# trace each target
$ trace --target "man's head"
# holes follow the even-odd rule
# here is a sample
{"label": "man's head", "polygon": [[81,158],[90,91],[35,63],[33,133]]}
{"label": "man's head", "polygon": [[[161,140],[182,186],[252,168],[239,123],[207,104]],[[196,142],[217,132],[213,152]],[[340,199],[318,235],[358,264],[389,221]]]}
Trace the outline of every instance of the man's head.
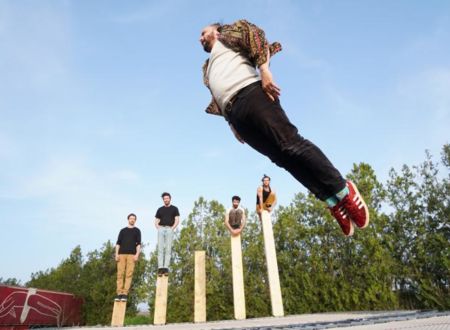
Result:
{"label": "man's head", "polygon": [[165,206],[169,206],[171,201],[171,196],[168,192],[164,192],[161,196],[163,200]]}
{"label": "man's head", "polygon": [[267,186],[266,187],[270,185],[270,179],[271,181],[270,177],[264,174],[262,180],[263,186]]}
{"label": "man's head", "polygon": [[232,197],[232,202],[233,208],[237,208],[239,206],[241,199],[240,197],[235,195],[235,196]]}
{"label": "man's head", "polygon": [[204,50],[209,53],[210,53],[219,35],[219,31],[222,24],[216,23],[209,25],[202,29],[201,36],[199,40],[202,45]]}
{"label": "man's head", "polygon": [[134,213],[130,213],[127,217],[129,226],[132,227],[133,227],[135,223],[137,218],[135,214]]}

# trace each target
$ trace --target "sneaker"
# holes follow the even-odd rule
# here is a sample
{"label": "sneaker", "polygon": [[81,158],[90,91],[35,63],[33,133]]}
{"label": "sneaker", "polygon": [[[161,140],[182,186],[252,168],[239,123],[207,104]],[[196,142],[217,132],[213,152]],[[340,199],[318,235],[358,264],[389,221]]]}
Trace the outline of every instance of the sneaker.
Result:
{"label": "sneaker", "polygon": [[121,297],[121,295],[116,295],[116,298],[115,296],[114,301],[120,301]]}
{"label": "sneaker", "polygon": [[169,269],[167,268],[163,268],[164,272],[163,270],[163,275],[166,276],[170,275],[169,274]]}
{"label": "sneaker", "polygon": [[164,268],[158,268],[157,274],[159,278],[160,277],[162,276],[164,272]]}
{"label": "sneaker", "polygon": [[120,301],[122,302],[126,302],[127,300],[127,295],[121,295]]}
{"label": "sneaker", "polygon": [[345,236],[352,236],[354,231],[354,228],[351,220],[349,216],[348,211],[344,208],[344,204],[342,200],[338,204],[331,208],[329,208],[331,213],[335,219],[336,219],[340,226]]}
{"label": "sneaker", "polygon": [[367,206],[354,183],[350,181],[347,181],[347,186],[349,190],[349,194],[342,200],[343,206],[347,211],[351,219],[358,227],[362,229],[366,227],[369,223],[369,212]]}

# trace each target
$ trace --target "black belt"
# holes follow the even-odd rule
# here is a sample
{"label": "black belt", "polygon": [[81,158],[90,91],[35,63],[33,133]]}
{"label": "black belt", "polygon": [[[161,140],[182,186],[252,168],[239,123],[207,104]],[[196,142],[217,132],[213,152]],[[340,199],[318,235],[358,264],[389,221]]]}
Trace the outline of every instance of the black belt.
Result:
{"label": "black belt", "polygon": [[224,113],[225,118],[228,119],[230,114],[231,114],[232,107],[237,98],[241,97],[245,97],[247,95],[258,86],[262,85],[260,80],[259,80],[246,86],[238,91],[228,102],[225,108]]}

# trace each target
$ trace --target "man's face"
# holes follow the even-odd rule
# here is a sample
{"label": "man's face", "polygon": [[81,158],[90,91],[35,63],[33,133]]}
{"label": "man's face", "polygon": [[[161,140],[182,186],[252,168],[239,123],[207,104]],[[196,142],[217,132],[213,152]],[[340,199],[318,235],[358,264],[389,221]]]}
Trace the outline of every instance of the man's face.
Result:
{"label": "man's face", "polygon": [[128,222],[130,226],[134,226],[134,225],[136,221],[136,217],[135,216],[131,216],[128,218]]}
{"label": "man's face", "polygon": [[237,208],[239,206],[240,202],[239,200],[235,199],[233,200],[232,201],[233,208]]}
{"label": "man's face", "polygon": [[199,40],[202,45],[204,50],[209,53],[210,53],[214,44],[217,39],[218,34],[217,27],[213,26],[207,26],[202,30],[200,39]]}
{"label": "man's face", "polygon": [[264,178],[263,183],[264,186],[267,187],[268,187],[270,183],[270,179],[268,178]]}
{"label": "man's face", "polygon": [[169,206],[171,201],[171,198],[168,196],[164,196],[163,199],[164,205]]}

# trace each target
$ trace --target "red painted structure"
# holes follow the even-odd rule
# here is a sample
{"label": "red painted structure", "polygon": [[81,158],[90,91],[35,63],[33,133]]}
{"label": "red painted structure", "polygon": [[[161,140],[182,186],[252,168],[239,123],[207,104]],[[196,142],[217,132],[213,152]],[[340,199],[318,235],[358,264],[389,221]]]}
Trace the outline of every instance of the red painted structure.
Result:
{"label": "red painted structure", "polygon": [[64,326],[78,326],[81,322],[81,309],[83,301],[72,294],[61,292],[42,290],[32,288],[28,288],[0,285],[0,329],[27,329],[32,326],[53,326],[57,327]]}

